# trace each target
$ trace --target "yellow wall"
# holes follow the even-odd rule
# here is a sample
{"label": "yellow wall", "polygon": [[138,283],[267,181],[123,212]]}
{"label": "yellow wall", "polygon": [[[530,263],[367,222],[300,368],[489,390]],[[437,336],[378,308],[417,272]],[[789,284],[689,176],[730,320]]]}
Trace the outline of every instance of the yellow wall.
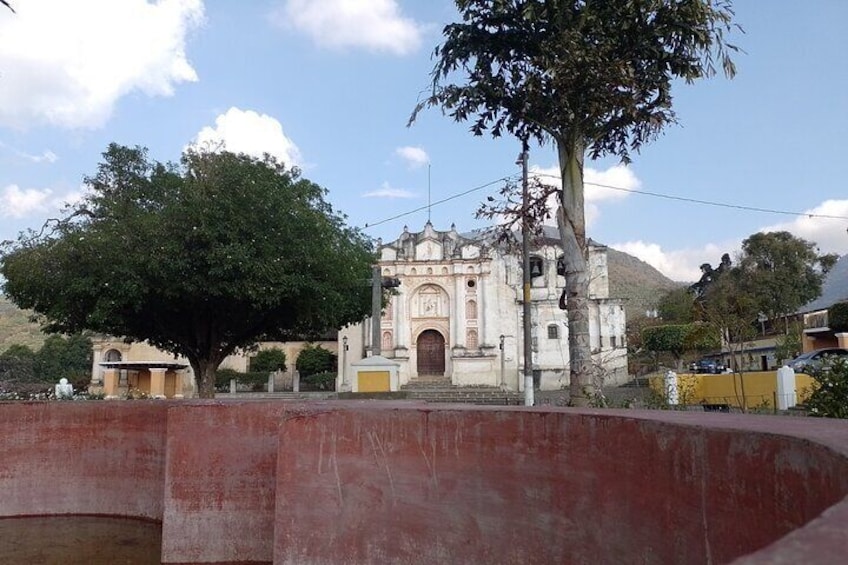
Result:
{"label": "yellow wall", "polygon": [[358,374],[358,392],[390,392],[390,371],[360,371]]}
{"label": "yellow wall", "polygon": [[[744,400],[748,408],[764,407],[773,408],[777,384],[776,371],[750,372],[736,374],[678,374],[679,404],[725,404],[735,407],[741,407],[743,399],[742,384],[744,378]],[[807,374],[799,373],[795,375],[797,402],[803,402],[811,391],[815,381]],[[664,377],[658,376],[649,378],[650,386],[656,393],[665,394]]]}

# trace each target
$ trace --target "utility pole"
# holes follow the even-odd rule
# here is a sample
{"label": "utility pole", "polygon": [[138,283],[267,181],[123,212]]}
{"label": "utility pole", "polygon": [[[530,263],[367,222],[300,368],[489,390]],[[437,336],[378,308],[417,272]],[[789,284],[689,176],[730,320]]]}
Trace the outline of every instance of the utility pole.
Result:
{"label": "utility pole", "polygon": [[524,406],[534,406],[534,391],[532,365],[531,304],[530,242],[529,213],[528,209],[529,197],[528,174],[528,143],[524,138],[522,146],[522,152],[518,158],[522,168],[522,257],[523,285],[523,331],[524,383]]}
{"label": "utility pole", "polygon": [[372,314],[371,327],[372,331],[371,342],[371,348],[372,356],[381,356],[381,322],[382,300],[382,282],[381,269],[379,265],[374,265],[372,269],[372,279],[371,283],[372,289]]}
{"label": "utility pole", "polygon": [[372,276],[371,280],[372,294],[371,345],[372,356],[381,356],[381,334],[382,288],[395,288],[401,285],[399,278],[393,277],[382,277],[380,265],[374,265],[372,268]]}

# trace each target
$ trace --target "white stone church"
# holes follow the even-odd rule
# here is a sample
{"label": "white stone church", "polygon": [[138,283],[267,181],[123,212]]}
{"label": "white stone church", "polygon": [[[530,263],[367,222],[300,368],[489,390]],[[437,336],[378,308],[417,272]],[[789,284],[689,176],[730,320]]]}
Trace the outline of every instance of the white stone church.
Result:
{"label": "white stone church", "polygon": [[[440,380],[458,386],[488,385],[523,390],[522,277],[520,257],[481,233],[459,234],[452,225],[450,231],[438,231],[428,222],[420,233],[405,229],[396,241],[379,244],[379,262],[383,276],[398,278],[401,283],[385,308],[380,322],[381,354],[395,365],[398,386],[419,380]],[[544,390],[556,390],[569,385],[569,365],[567,314],[558,304],[566,281],[556,268],[562,254],[556,229],[547,228],[542,239],[534,247],[531,258],[532,286],[532,366],[537,385]],[[627,357],[625,339],[625,316],[622,301],[609,297],[606,247],[591,242],[589,253],[590,275],[590,337],[597,379],[610,386],[627,381]],[[370,353],[371,320],[339,332],[339,390],[349,390],[357,368]]]}

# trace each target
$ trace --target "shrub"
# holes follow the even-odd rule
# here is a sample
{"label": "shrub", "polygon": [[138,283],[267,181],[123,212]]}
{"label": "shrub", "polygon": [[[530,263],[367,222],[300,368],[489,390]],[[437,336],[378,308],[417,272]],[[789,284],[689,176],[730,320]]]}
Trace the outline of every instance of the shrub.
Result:
{"label": "shrub", "polygon": [[310,375],[304,378],[303,383],[307,386],[303,388],[309,388],[310,390],[329,391],[335,390],[335,385],[337,377],[337,374],[333,372],[323,372]]}
{"label": "shrub", "polygon": [[248,372],[244,373],[236,371],[232,369],[218,369],[216,376],[216,390],[225,392],[230,390],[229,389],[231,379],[235,379],[240,384],[249,386],[254,391],[261,391],[263,387],[268,381],[268,372]]}
{"label": "shrub", "polygon": [[811,416],[835,418],[848,418],[848,362],[844,359],[839,358],[815,370],[810,376],[815,380],[816,384],[806,404]]}
{"label": "shrub", "polygon": [[842,302],[835,304],[828,309],[828,325],[833,331],[840,332],[848,331],[848,302]]}
{"label": "shrub", "polygon": [[308,376],[320,373],[334,373],[337,369],[337,356],[329,350],[325,349],[319,345],[315,346],[311,344],[307,344],[298,356],[296,363],[296,367],[302,379]]}
{"label": "shrub", "polygon": [[278,370],[285,371],[287,358],[284,350],[277,348],[272,348],[259,351],[250,361],[250,372],[261,372],[270,373]]}

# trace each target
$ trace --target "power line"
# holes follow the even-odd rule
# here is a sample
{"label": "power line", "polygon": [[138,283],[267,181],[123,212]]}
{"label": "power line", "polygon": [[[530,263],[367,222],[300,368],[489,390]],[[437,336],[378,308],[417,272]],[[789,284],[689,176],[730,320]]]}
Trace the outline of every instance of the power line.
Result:
{"label": "power line", "polygon": [[509,175],[489,182],[484,184],[450,196],[445,198],[414,209],[376,222],[366,223],[363,228],[367,229],[372,228],[421,211],[428,210],[432,206],[439,205],[483,189],[498,183],[507,181],[515,177],[515,175]]}
{"label": "power line", "polygon": [[[766,213],[795,216],[803,216],[814,218],[848,220],[848,216],[842,216],[780,210],[733,204],[698,199],[627,188],[585,181],[583,185],[590,185],[613,190],[644,195],[673,200],[718,207]],[[560,179],[559,176],[547,174],[536,174],[537,178],[541,176]]]}
{"label": "power line", "polygon": [[[599,183],[584,181],[584,185],[589,185],[624,192],[649,196],[671,200],[716,207],[763,213],[792,216],[814,218],[843,220],[848,221],[848,216],[844,216],[791,211],[733,204],[666,194],[649,191],[627,188]],[[417,208],[376,222],[366,223],[364,227],[366,229],[381,225],[412,214],[428,209],[432,206],[439,205],[483,189],[493,185],[497,183],[515,179],[515,175],[509,175],[484,184]],[[546,177],[560,179],[557,175],[534,173],[535,177]]]}

